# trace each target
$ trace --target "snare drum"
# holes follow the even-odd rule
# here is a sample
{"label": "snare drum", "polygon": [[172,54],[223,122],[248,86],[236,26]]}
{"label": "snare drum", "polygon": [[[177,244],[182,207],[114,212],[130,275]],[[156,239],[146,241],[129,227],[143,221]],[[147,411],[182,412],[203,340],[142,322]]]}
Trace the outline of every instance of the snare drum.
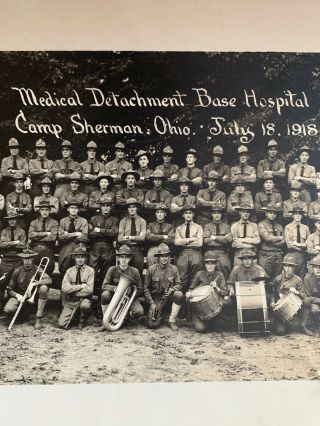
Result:
{"label": "snare drum", "polygon": [[278,300],[278,301],[274,307],[274,312],[278,315],[281,320],[285,322],[289,322],[298,312],[300,309],[302,305],[302,301],[298,296],[291,292],[289,292],[284,296]]}
{"label": "snare drum", "polygon": [[201,320],[208,320],[214,317],[219,314],[222,309],[223,305],[223,300],[217,293],[210,285],[204,285],[197,288],[191,291],[191,297],[189,300],[190,303],[195,315]]}

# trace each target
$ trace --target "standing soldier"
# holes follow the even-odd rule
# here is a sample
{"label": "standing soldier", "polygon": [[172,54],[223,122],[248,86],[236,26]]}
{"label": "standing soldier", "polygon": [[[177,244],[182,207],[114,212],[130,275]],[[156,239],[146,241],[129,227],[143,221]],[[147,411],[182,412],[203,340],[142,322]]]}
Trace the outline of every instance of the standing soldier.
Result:
{"label": "standing soldier", "polygon": [[171,201],[170,211],[174,216],[174,224],[177,225],[182,223],[183,221],[180,216],[181,212],[183,208],[186,204],[191,205],[195,208],[196,206],[196,197],[189,194],[189,190],[192,186],[192,182],[185,177],[181,177],[179,180],[179,185],[180,191],[179,195],[173,197]]}
{"label": "standing soldier", "polygon": [[193,220],[195,213],[195,207],[187,204],[183,206],[182,213],[184,223],[176,228],[174,243],[178,250],[178,253],[176,259],[176,265],[178,269],[181,281],[183,293],[185,293],[188,289],[197,272],[202,269],[202,259],[201,250],[203,243],[203,231],[202,227],[194,222]]}
{"label": "standing soldier", "polygon": [[220,204],[214,204],[211,209],[212,221],[204,226],[203,239],[205,250],[207,252],[209,251],[214,253],[218,261],[217,270],[221,271],[226,279],[229,275],[231,270],[231,265],[229,256],[232,239],[231,229],[229,225],[222,221],[222,215],[223,209]]}
{"label": "standing soldier", "polygon": [[1,166],[1,176],[0,181],[4,177],[7,181],[3,188],[3,192],[5,196],[13,189],[10,180],[18,173],[24,175],[28,175],[29,171],[28,165],[26,160],[19,156],[19,144],[16,138],[11,138],[8,144],[10,152],[10,156],[2,159]]}
{"label": "standing soldier", "polygon": [[175,188],[174,184],[178,181],[179,166],[175,164],[172,164],[172,162],[173,150],[171,146],[168,145],[163,148],[163,164],[156,166],[156,170],[160,170],[166,178],[167,179],[165,187],[167,189],[171,192]]}
{"label": "standing soldier", "polygon": [[88,238],[88,224],[87,220],[79,216],[78,217],[79,208],[78,199],[70,199],[67,208],[68,214],[70,215],[60,220],[58,232],[58,237],[61,247],[58,260],[60,273],[64,275],[67,269],[71,266],[72,254],[77,244],[87,242]]}
{"label": "standing soldier", "polygon": [[316,220],[315,219],[320,213],[320,182],[318,181],[317,180],[316,187],[317,195],[317,199],[314,201],[310,203],[308,210],[308,218],[312,220]]}
{"label": "standing soldier", "polygon": [[89,201],[89,209],[95,210],[100,213],[100,202],[101,198],[107,196],[105,197],[111,198],[113,205],[115,202],[115,195],[113,191],[111,191],[110,187],[112,186],[114,182],[112,177],[108,174],[105,172],[100,172],[97,178],[96,183],[98,183],[99,189],[96,188],[96,190],[90,194]]}
{"label": "standing soldier", "polygon": [[74,161],[71,156],[72,154],[72,145],[70,141],[64,140],[62,143],[62,159],[54,161],[53,169],[55,178],[57,183],[54,195],[60,200],[62,194],[69,190],[69,182],[68,180],[71,173],[76,172],[80,173],[81,171],[79,163]]}
{"label": "standing soldier", "polygon": [[226,197],[224,193],[216,188],[219,177],[218,173],[215,171],[210,171],[205,179],[208,183],[208,189],[200,189],[196,197],[197,201],[197,205],[200,211],[197,221],[199,225],[203,226],[211,221],[211,210],[213,205],[219,204],[223,210],[226,206]]}
{"label": "standing soldier", "polygon": [[152,222],[147,225],[146,236],[146,242],[150,245],[148,249],[147,258],[147,263],[148,267],[157,262],[155,255],[158,251],[158,245],[164,242],[169,245],[172,245],[174,241],[175,231],[173,226],[165,221],[168,208],[163,204],[157,204],[155,211],[156,221]]}
{"label": "standing soldier", "polygon": [[240,177],[244,183],[256,183],[256,172],[254,167],[248,164],[249,159],[249,155],[248,148],[242,144],[238,149],[239,164],[230,168],[230,182],[235,183],[238,179]]}
{"label": "standing soldier", "polygon": [[145,195],[149,188],[150,190],[150,178],[153,173],[153,170],[148,167],[149,161],[149,153],[143,150],[139,150],[137,154],[136,153],[136,157],[139,163],[139,168],[135,171],[139,174],[140,178],[136,183],[137,188],[141,189]]}
{"label": "standing soldier", "polygon": [[142,206],[144,199],[144,195],[141,189],[136,188],[136,182],[140,179],[140,175],[136,172],[132,171],[124,172],[121,178],[126,185],[126,187],[119,190],[116,194],[116,204],[119,209],[122,213],[126,210],[128,198],[135,198]]}
{"label": "standing soldier", "polygon": [[159,258],[159,262],[152,265],[147,270],[144,288],[144,296],[150,306],[148,315],[147,326],[152,329],[156,329],[160,326],[165,308],[171,305],[171,311],[169,319],[169,326],[173,331],[177,331],[178,327],[176,323],[176,319],[179,313],[184,297],[181,288],[180,278],[177,267],[170,263],[170,257],[171,253],[167,244],[162,243],[158,246],[157,251],[154,255]]}
{"label": "standing soldier", "polygon": [[191,148],[187,150],[186,157],[186,167],[180,169],[179,172],[179,178],[187,178],[191,182],[196,193],[201,187],[203,179],[203,174],[202,170],[196,167],[195,165],[197,158],[197,152],[195,149]]}
{"label": "standing soldier", "polygon": [[75,265],[66,270],[62,283],[62,294],[64,299],[63,308],[58,321],[59,328],[66,328],[74,315],[76,310],[80,309],[79,329],[83,329],[86,325],[86,321],[91,312],[92,298],[94,283],[94,269],[87,265],[86,264],[86,249],[84,245],[79,243],[71,254],[74,255],[75,261]]}
{"label": "standing soldier", "polygon": [[318,255],[311,260],[309,264],[312,269],[310,273],[304,278],[301,294],[303,298],[304,306],[304,316],[303,321],[306,325],[308,323],[309,319],[313,319],[314,325],[315,323],[316,332],[320,332],[320,256]]}
{"label": "standing soldier", "polygon": [[303,210],[304,214],[307,214],[308,208],[306,202],[301,200],[300,196],[301,190],[301,184],[300,182],[292,181],[289,187],[290,197],[289,199],[284,201],[283,204],[283,218],[285,219],[289,219],[292,217],[290,212],[294,207],[298,207]]}
{"label": "standing soldier", "polygon": [[115,183],[114,190],[115,193],[123,187],[123,183],[122,176],[125,172],[132,170],[132,164],[124,159],[125,155],[125,146],[122,142],[118,142],[115,146],[115,159],[109,162],[105,166],[105,172],[110,175],[113,179]]}
{"label": "standing soldier", "polygon": [[270,278],[273,279],[281,273],[282,251],[285,244],[283,229],[282,225],[276,221],[277,213],[281,212],[281,208],[277,205],[270,202],[267,206],[262,208],[265,212],[266,219],[262,221],[258,224],[258,229],[261,240],[261,246],[259,250],[259,257],[258,262],[264,269]]}
{"label": "standing soldier", "polygon": [[124,244],[124,243],[130,247],[131,257],[131,265],[137,269],[142,274],[144,263],[144,257],[142,249],[144,245],[146,234],[146,221],[141,217],[137,214],[138,208],[141,208],[141,204],[134,198],[128,198],[127,203],[128,215],[120,221],[119,228],[118,240],[119,244]]}
{"label": "standing soldier", "polygon": [[45,200],[48,201],[51,206],[50,213],[55,214],[59,213],[59,199],[51,194],[51,189],[53,185],[52,181],[47,177],[45,177],[45,178],[41,180],[41,188],[42,192],[41,195],[35,197],[34,200],[34,212],[38,212],[40,208],[41,201]]}
{"label": "standing soldier", "polygon": [[302,146],[299,151],[299,162],[290,166],[288,174],[288,180],[289,184],[293,182],[297,182],[301,183],[302,190],[300,196],[302,200],[306,202],[307,206],[309,206],[311,199],[309,189],[315,186],[316,178],[316,174],[315,167],[308,164],[308,161],[310,157],[310,148],[307,146]]}
{"label": "standing soldier", "polygon": [[99,173],[104,172],[105,168],[104,164],[100,162],[96,159],[97,151],[97,145],[94,141],[90,141],[87,145],[87,160],[81,163],[80,164],[83,179],[85,183],[83,192],[89,197],[92,192],[96,190],[96,183],[97,177]]}
{"label": "standing soldier", "polygon": [[259,217],[263,215],[264,211],[264,207],[271,203],[275,205],[281,209],[282,205],[282,199],[281,195],[275,188],[273,178],[265,178],[263,182],[263,187],[262,191],[257,193],[255,197],[255,210]]}
{"label": "standing soldier", "polygon": [[252,205],[248,204],[243,204],[235,209],[240,213],[240,220],[236,222],[231,225],[231,231],[233,239],[232,246],[235,250],[234,257],[234,265],[238,265],[240,257],[239,256],[243,249],[251,249],[255,251],[257,246],[260,244],[260,238],[257,225],[253,222],[249,220],[250,218],[250,214],[254,209]]}
{"label": "standing soldier", "polygon": [[213,161],[208,164],[204,166],[203,173],[205,179],[209,177],[209,172],[214,171],[218,174],[218,178],[223,182],[228,182],[230,177],[230,170],[229,166],[225,165],[223,161],[222,162],[222,157],[224,153],[223,148],[219,145],[218,145],[213,148]]}
{"label": "standing soldier", "polygon": [[[6,198],[6,208],[7,214],[12,213],[21,213],[24,215],[28,215],[32,210],[32,204],[30,196],[24,191],[24,179],[22,174],[16,173],[14,176],[14,183],[15,191],[8,194]],[[27,225],[25,221],[21,219],[20,226],[25,229]]]}
{"label": "standing soldier", "polygon": [[307,252],[310,257],[313,258],[316,256],[320,255],[320,213],[319,215],[315,217],[314,221],[315,227],[316,228],[315,232],[309,235],[306,242],[307,248]]}
{"label": "standing soldier", "polygon": [[31,241],[32,247],[37,256],[35,261],[38,265],[43,257],[49,257],[49,263],[47,268],[47,272],[51,277],[55,266],[55,245],[57,238],[59,223],[50,217],[50,213],[52,206],[48,200],[43,200],[40,202],[39,209],[40,217],[32,221],[29,228],[28,237]]}
{"label": "standing soldier", "polygon": [[234,182],[234,189],[229,196],[227,200],[227,212],[229,216],[232,220],[236,220],[238,216],[237,208],[244,203],[247,204],[253,205],[253,199],[252,195],[250,191],[246,189],[246,185],[241,177],[238,177]]}
{"label": "standing soldier", "polygon": [[[23,260],[23,265],[13,271],[8,289],[9,300],[7,302],[4,308],[4,313],[8,319],[9,318],[14,315],[24,295],[27,290],[31,280],[36,274],[38,268],[33,263],[33,258],[38,255],[28,248],[27,248],[17,255]],[[27,297],[29,299],[32,295],[36,286],[37,290],[37,294],[38,298],[37,303],[37,308],[35,325],[35,329],[39,329],[43,326],[41,321],[48,296],[49,287],[52,283],[52,281],[48,274],[44,272],[43,276],[41,280],[36,281],[37,277],[35,277],[32,288],[30,287]]]}
{"label": "standing soldier", "polygon": [[80,211],[86,211],[88,206],[88,197],[85,193],[80,191],[79,189],[82,181],[80,173],[76,172],[72,172],[69,177],[70,181],[70,189],[62,194],[60,198],[60,204],[62,209],[63,209],[67,206],[68,206],[70,198],[71,199],[77,199],[79,207],[80,207]]}
{"label": "standing soldier", "polygon": [[163,183],[166,179],[162,172],[159,170],[155,170],[155,172],[150,176],[150,180],[154,183],[153,189],[146,192],[144,204],[145,209],[153,210],[154,211],[157,205],[161,203],[162,204],[169,208],[171,201],[172,197],[169,191],[162,188]]}
{"label": "standing soldier", "polygon": [[31,159],[29,162],[29,166],[30,174],[32,178],[32,187],[30,192],[32,197],[39,196],[41,193],[40,185],[41,187],[41,181],[45,178],[53,179],[53,161],[48,159],[46,156],[47,152],[47,146],[45,141],[41,138],[36,141],[35,146],[37,157],[36,159]]}
{"label": "standing soldier", "polygon": [[299,207],[295,207],[288,213],[292,214],[292,222],[285,226],[284,230],[285,240],[287,247],[288,251],[293,259],[297,266],[295,273],[301,277],[304,277],[306,272],[306,265],[307,261],[306,256],[306,241],[310,234],[308,226],[301,223],[304,213],[303,209]]}
{"label": "standing soldier", "polygon": [[273,139],[268,142],[267,147],[267,158],[259,161],[257,168],[257,173],[258,179],[265,179],[270,177],[280,179],[286,177],[286,170],[284,161],[280,160],[278,157],[279,151],[278,147],[278,143]]}
{"label": "standing soldier", "polygon": [[23,215],[12,213],[3,218],[8,220],[8,226],[1,231],[0,244],[0,250],[3,257],[0,266],[0,279],[5,273],[5,278],[0,281],[0,312],[3,306],[5,289],[9,284],[12,272],[20,266],[21,266],[21,258],[17,255],[24,249],[26,242],[26,232],[19,226],[17,226],[17,218]]}

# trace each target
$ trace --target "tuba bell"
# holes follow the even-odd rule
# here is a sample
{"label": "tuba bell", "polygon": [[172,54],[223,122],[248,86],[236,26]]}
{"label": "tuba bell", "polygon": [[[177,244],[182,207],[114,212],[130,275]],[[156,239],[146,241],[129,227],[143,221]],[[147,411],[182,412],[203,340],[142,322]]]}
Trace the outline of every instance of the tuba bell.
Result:
{"label": "tuba bell", "polygon": [[[119,283],[108,307],[104,315],[103,320],[103,324],[106,329],[110,331],[117,331],[122,325],[131,305],[133,302],[137,292],[137,288],[133,279],[125,274],[122,273],[120,277]],[[131,297],[130,294],[131,290],[132,292]]]}

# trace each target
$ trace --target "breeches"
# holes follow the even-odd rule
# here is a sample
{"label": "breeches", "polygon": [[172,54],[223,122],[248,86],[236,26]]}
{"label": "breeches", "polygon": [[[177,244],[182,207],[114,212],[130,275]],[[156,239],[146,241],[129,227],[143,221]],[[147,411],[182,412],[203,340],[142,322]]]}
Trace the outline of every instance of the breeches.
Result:
{"label": "breeches", "polygon": [[[205,332],[212,327],[212,326],[217,318],[219,318],[219,314],[216,316],[207,320],[203,320],[198,317],[195,313],[193,309],[192,308],[190,309],[191,315],[191,319],[195,330],[200,333]],[[231,305],[231,303],[230,299],[227,301],[223,301],[224,306],[227,305]]]}
{"label": "breeches", "polygon": [[[14,314],[17,309],[19,305],[19,304],[18,300],[14,297],[10,297],[6,304],[4,308],[4,313],[9,316]],[[38,299],[37,303],[39,306],[39,301],[48,299],[48,293],[49,289],[46,285],[42,285],[38,288],[37,295]]]}
{"label": "breeches", "polygon": [[49,259],[48,267],[47,268],[46,273],[50,276],[52,275],[55,265],[54,249],[52,246],[39,244],[35,244],[32,248],[35,253],[38,253],[38,255],[35,259],[35,264],[38,265],[43,257],[48,257]]}
{"label": "breeches", "polygon": [[63,277],[67,269],[71,267],[72,265],[72,254],[71,254],[74,250],[77,244],[74,242],[69,242],[61,247],[58,260],[59,268],[60,272],[62,276]]}
{"label": "breeches", "polygon": [[261,249],[259,252],[259,256],[258,261],[259,265],[263,267],[269,277],[272,279],[279,275],[280,275],[282,268],[282,254],[279,252],[273,251],[269,251]]}
{"label": "breeches", "polygon": [[141,276],[142,274],[144,263],[144,257],[141,248],[136,246],[132,247],[131,245],[131,250],[132,258],[130,262],[130,265],[138,269],[138,270]]}
{"label": "breeches", "polygon": [[176,256],[176,265],[178,269],[182,286],[183,292],[186,292],[190,286],[197,272],[202,269],[202,258],[201,251],[196,249],[184,249]]}
{"label": "breeches", "polygon": [[[78,303],[78,301],[76,300],[66,300],[64,304],[63,309],[61,313],[58,321],[59,327],[64,328],[67,324],[74,309]],[[91,313],[91,300],[89,299],[83,299],[80,304],[80,305],[79,309],[81,314],[87,316]]]}
{"label": "breeches", "polygon": [[89,265],[94,268],[96,278],[99,270],[100,286],[105,276],[107,272],[110,267],[116,264],[115,252],[111,244],[103,241],[95,241],[90,247],[89,261]]}
{"label": "breeches", "polygon": [[[135,298],[131,305],[129,311],[132,317],[134,318],[138,318],[142,316],[143,316],[144,312],[143,308],[139,300]],[[114,293],[115,292],[110,290],[106,290],[102,292],[101,297],[101,304],[104,305],[109,305],[113,297]]]}
{"label": "breeches", "polygon": [[[163,319],[164,313],[171,309],[172,307],[172,303],[174,303],[177,305],[181,306],[185,298],[182,292],[178,290],[175,290],[170,296],[167,300],[165,305],[164,306],[161,314],[156,320],[149,317],[147,319],[147,327],[153,329],[155,329],[159,327]],[[158,306],[161,301],[162,297],[163,296],[154,296],[153,299],[157,306]]]}

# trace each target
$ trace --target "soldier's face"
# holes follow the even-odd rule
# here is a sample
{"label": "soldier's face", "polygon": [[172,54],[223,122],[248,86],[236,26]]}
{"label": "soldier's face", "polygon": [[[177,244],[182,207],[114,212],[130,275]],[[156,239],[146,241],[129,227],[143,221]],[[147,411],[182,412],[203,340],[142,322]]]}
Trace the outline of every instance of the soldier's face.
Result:
{"label": "soldier's face", "polygon": [[190,222],[192,221],[194,216],[194,212],[192,210],[188,210],[186,211],[185,211],[183,216],[186,222]]}
{"label": "soldier's face", "polygon": [[14,219],[10,219],[9,218],[8,223],[10,227],[15,227],[16,225],[16,218],[12,218]]}
{"label": "soldier's face", "polygon": [[39,211],[41,218],[45,219],[48,218],[50,213],[50,209],[47,207],[41,207]]}
{"label": "soldier's face", "polygon": [[313,266],[313,272],[319,279],[320,275],[320,266]]}
{"label": "soldier's face", "polygon": [[216,184],[217,184],[216,180],[210,179],[212,180],[208,180],[208,186],[210,190],[212,190],[216,188]]}
{"label": "soldier's face", "polygon": [[270,158],[274,158],[276,157],[278,153],[278,149],[275,147],[268,149],[268,154]]}
{"label": "soldier's face", "polygon": [[76,256],[75,254],[75,260],[76,266],[79,266],[80,267],[84,265],[86,260],[86,256],[84,255],[77,254]]}
{"label": "soldier's face", "polygon": [[215,155],[214,153],[213,157],[213,161],[215,164],[219,164],[221,161],[221,156],[219,155]]}
{"label": "soldier's face", "polygon": [[164,153],[163,156],[164,163],[170,163],[171,161],[172,156],[170,154]]}
{"label": "soldier's face", "polygon": [[133,187],[135,184],[136,180],[134,176],[132,175],[128,175],[126,178],[126,182],[128,187]]}
{"label": "soldier's face", "polygon": [[243,259],[242,260],[243,264],[245,268],[249,268],[251,267],[253,263],[253,259],[251,258],[245,258]]}
{"label": "soldier's face", "polygon": [[101,207],[102,214],[105,214],[103,215],[109,214],[111,209],[111,205],[109,204],[102,204]]}
{"label": "soldier's face", "polygon": [[186,161],[187,165],[191,166],[194,165],[195,161],[196,161],[196,157],[192,154],[187,154],[186,159]]}
{"label": "soldier's face", "polygon": [[12,147],[14,148],[10,148],[10,154],[13,156],[15,156],[19,154],[19,147]]}
{"label": "soldier's face", "polygon": [[160,188],[162,184],[162,180],[157,178],[155,178],[154,181],[153,179],[154,185],[156,188]]}
{"label": "soldier's face", "polygon": [[141,168],[143,168],[147,167],[147,166],[149,162],[148,157],[146,155],[142,155],[141,157],[140,155],[138,162],[139,160],[139,164]]}
{"label": "soldier's face", "polygon": [[309,157],[310,157],[308,152],[304,151],[300,154],[300,156],[299,157],[301,162],[303,163],[307,163],[308,159],[309,161]]}
{"label": "soldier's face", "polygon": [[286,276],[289,277],[293,275],[294,269],[295,267],[292,265],[283,265],[283,269]]}
{"label": "soldier's face", "polygon": [[276,212],[268,211],[270,212],[266,212],[266,215],[267,219],[271,220],[269,221],[274,221],[276,218]]}
{"label": "soldier's face", "polygon": [[185,194],[186,193],[187,193],[189,188],[187,184],[181,184],[180,187],[181,193]]}
{"label": "soldier's face", "polygon": [[62,156],[64,159],[68,159],[71,155],[71,150],[68,148],[63,148],[62,151]]}
{"label": "soldier's face", "polygon": [[33,258],[25,258],[24,257],[23,262],[25,269],[30,270],[33,262]]}
{"label": "soldier's face", "polygon": [[108,188],[109,184],[109,183],[108,179],[101,179],[99,184],[101,189],[104,190],[106,190]]}
{"label": "soldier's face", "polygon": [[292,215],[293,218],[295,222],[301,222],[302,218],[302,217],[301,213],[294,212]]}
{"label": "soldier's face", "polygon": [[240,194],[244,193],[245,189],[245,186],[242,184],[237,184],[235,187],[236,192]]}
{"label": "soldier's face", "polygon": [[70,216],[74,217],[77,216],[79,209],[79,207],[75,205],[72,205],[68,207],[68,211],[70,215]]}
{"label": "soldier's face", "polygon": [[88,158],[90,160],[94,160],[96,157],[96,150],[91,148],[87,150]]}
{"label": "soldier's face", "polygon": [[124,150],[122,149],[118,149],[115,151],[115,155],[117,159],[123,159],[125,154]]}
{"label": "soldier's face", "polygon": [[77,191],[79,187],[80,186],[78,181],[71,181],[70,183],[70,187],[72,191]]}
{"label": "soldier's face", "polygon": [[274,184],[272,180],[266,180],[264,183],[264,188],[266,191],[270,191],[274,188]]}
{"label": "soldier's face", "polygon": [[170,259],[170,256],[168,255],[163,255],[159,256],[159,261],[162,266],[163,264],[163,266],[168,264]]}
{"label": "soldier's face", "polygon": [[21,179],[17,180],[16,180],[14,184],[15,188],[18,190],[22,190],[23,188],[23,180],[19,180]]}
{"label": "soldier's face", "polygon": [[165,217],[166,214],[164,210],[157,210],[156,213],[156,219],[159,221],[164,221]]}
{"label": "soldier's face", "polygon": [[137,206],[134,204],[130,205],[128,207],[128,212],[130,216],[135,216],[137,212]]}
{"label": "soldier's face", "polygon": [[216,262],[210,261],[206,261],[205,263],[205,267],[207,271],[207,272],[211,273],[215,270],[216,266]]}
{"label": "soldier's face", "polygon": [[239,158],[240,165],[241,164],[246,164],[248,160],[248,157],[245,153],[244,155],[240,155]]}
{"label": "soldier's face", "polygon": [[294,189],[290,191],[291,195],[292,198],[294,199],[298,199],[300,195],[300,191]]}
{"label": "soldier's face", "polygon": [[221,219],[222,215],[220,211],[216,211],[212,212],[212,217],[215,222],[219,222]]}
{"label": "soldier's face", "polygon": [[119,263],[121,268],[124,269],[126,269],[127,268],[129,263],[131,259],[131,256],[125,255],[121,255],[119,256],[118,257]]}
{"label": "soldier's face", "polygon": [[45,184],[43,185],[42,186],[42,190],[43,194],[49,194],[50,192],[50,185]]}
{"label": "soldier's face", "polygon": [[245,210],[239,212],[240,214],[241,219],[246,220],[248,220],[250,217],[250,212]]}
{"label": "soldier's face", "polygon": [[46,148],[37,148],[36,151],[38,157],[42,158],[46,156]]}

